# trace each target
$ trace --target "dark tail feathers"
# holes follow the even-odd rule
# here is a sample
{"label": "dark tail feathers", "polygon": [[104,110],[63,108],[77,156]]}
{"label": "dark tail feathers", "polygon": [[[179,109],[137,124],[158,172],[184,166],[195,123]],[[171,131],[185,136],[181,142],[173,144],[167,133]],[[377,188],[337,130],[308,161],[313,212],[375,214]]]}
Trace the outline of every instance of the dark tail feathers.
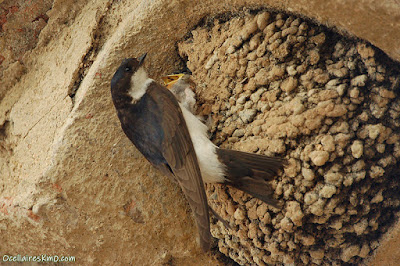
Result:
{"label": "dark tail feathers", "polygon": [[227,168],[226,171],[227,184],[228,184],[249,194],[277,208],[281,208],[281,202],[273,198],[274,191],[268,181],[271,181],[283,167],[286,163],[286,159],[269,157],[264,155],[255,154],[231,150],[221,149],[217,149],[217,154],[221,162],[225,164]]}

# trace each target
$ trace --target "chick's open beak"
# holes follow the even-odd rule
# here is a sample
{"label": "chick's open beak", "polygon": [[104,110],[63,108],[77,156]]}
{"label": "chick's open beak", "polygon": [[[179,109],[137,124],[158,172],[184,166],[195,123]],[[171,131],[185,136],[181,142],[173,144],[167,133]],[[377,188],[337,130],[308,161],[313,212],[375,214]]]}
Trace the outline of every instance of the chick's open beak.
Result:
{"label": "chick's open beak", "polygon": [[177,82],[178,82],[178,80],[182,78],[185,74],[171,74],[173,75],[169,75],[161,77],[161,78],[163,81],[165,86],[169,89]]}

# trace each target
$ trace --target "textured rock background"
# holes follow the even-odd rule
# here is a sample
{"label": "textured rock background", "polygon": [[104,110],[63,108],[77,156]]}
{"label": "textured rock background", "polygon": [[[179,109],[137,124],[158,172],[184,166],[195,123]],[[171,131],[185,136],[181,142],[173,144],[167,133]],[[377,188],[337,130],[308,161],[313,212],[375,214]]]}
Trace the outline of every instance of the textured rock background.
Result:
{"label": "textured rock background", "polygon": [[225,148],[285,157],[289,163],[283,174],[274,181],[275,195],[287,203],[280,211],[234,189],[219,185],[208,185],[208,191],[212,207],[232,225],[228,231],[219,223],[212,226],[214,237],[219,238],[219,250],[241,264],[275,264],[279,263],[340,265],[344,263],[356,264],[371,254],[379,245],[377,241],[393,222],[400,205],[399,167],[400,151],[399,103],[400,77],[399,66],[372,47],[362,42],[345,38],[311,22],[292,15],[255,10],[236,14],[228,19],[224,16],[211,19],[193,30],[188,38],[178,44],[180,54],[188,60],[187,65],[192,72],[192,78],[198,86],[196,91],[199,102],[198,113],[212,117],[210,127],[214,142]]}
{"label": "textured rock background", "polygon": [[200,265],[216,264],[215,257],[200,252],[194,239],[197,234],[187,205],[179,189],[152,169],[123,135],[110,99],[109,84],[111,77],[122,58],[149,52],[147,66],[154,79],[182,67],[175,45],[205,16],[224,12],[241,10],[243,6],[251,7],[268,6],[302,14],[341,31],[367,40],[395,59],[400,60],[400,23],[399,18],[400,8],[395,1],[364,1],[361,6],[358,1],[278,1],[240,0],[227,2],[203,1],[198,4],[191,1],[57,1],[1,1],[0,20],[0,188],[0,254],[23,255],[49,254],[75,256],[79,264],[107,264],[124,263],[159,264],[168,263]]}

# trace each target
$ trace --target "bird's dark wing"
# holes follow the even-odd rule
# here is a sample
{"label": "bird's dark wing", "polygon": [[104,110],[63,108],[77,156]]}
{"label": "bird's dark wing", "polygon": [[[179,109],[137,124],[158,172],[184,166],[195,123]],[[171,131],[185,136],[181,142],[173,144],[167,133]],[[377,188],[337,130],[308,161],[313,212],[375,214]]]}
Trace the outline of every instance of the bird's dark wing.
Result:
{"label": "bird's dark wing", "polygon": [[286,160],[281,158],[265,156],[266,155],[256,154],[238,151],[222,149],[218,148],[216,151],[219,159],[226,167],[226,174],[225,172],[226,183],[243,191],[255,197],[260,199],[266,203],[278,208],[282,208],[282,203],[274,198],[274,190],[268,181],[271,181],[284,166],[286,164]]}
{"label": "bird's dark wing", "polygon": [[[162,120],[160,121],[163,129],[162,154],[175,177],[177,182],[180,184],[194,214],[199,231],[201,245],[204,250],[210,249],[211,238],[209,220],[209,216],[207,199],[197,159],[189,132],[179,105],[173,94],[164,87],[152,81],[147,90],[148,96],[154,100],[159,105],[162,112]],[[166,166],[161,166],[165,172]]]}

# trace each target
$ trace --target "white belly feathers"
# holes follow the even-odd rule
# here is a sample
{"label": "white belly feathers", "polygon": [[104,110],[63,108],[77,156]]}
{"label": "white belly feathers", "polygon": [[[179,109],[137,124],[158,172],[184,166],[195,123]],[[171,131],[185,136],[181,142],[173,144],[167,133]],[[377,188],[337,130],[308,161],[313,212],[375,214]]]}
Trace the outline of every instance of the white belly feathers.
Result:
{"label": "white belly feathers", "polygon": [[222,182],[225,180],[224,175],[224,165],[219,162],[216,152],[217,147],[210,141],[207,135],[207,126],[204,124],[195,116],[184,107],[180,104],[180,106],[189,131],[190,136],[192,140],[196,154],[199,164],[202,176],[204,182],[209,183],[218,182]]}

